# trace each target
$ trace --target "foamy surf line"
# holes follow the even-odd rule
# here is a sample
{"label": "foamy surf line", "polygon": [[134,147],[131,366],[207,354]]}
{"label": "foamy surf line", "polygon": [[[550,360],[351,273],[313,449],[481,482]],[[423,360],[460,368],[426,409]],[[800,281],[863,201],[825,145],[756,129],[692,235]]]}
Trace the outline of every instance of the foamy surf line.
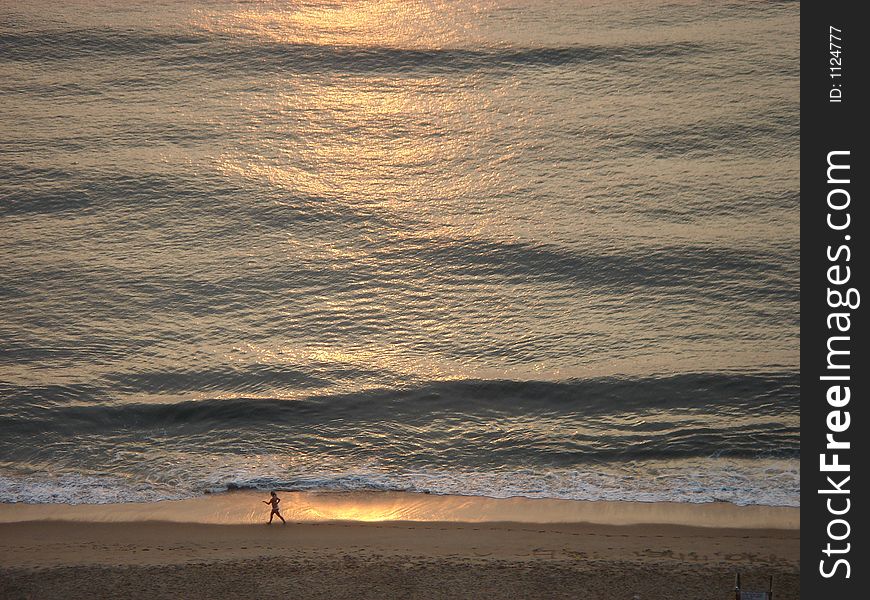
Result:
{"label": "foamy surf line", "polygon": [[189,465],[171,472],[140,473],[139,477],[115,475],[108,473],[0,473],[0,503],[67,504],[105,504],[190,499],[223,492],[284,490],[288,492],[406,492],[450,496],[478,496],[490,498],[523,498],[596,501],[694,503],[726,502],[740,506],[749,505],[799,507],[800,466],[796,460],[774,459],[736,459],[721,457],[677,461],[667,460],[598,465],[593,469],[560,468],[507,470],[503,471],[475,470],[423,469],[413,472],[396,472],[358,467],[313,471],[303,465],[289,472],[282,460],[267,457],[260,463],[241,469],[233,465],[218,466],[208,465],[198,470]]}
{"label": "foamy surf line", "polygon": [[[289,522],[378,521],[466,522],[583,523],[610,525],[656,524],[719,528],[764,529],[800,529],[800,510],[792,507],[738,506],[727,503],[696,504],[663,502],[582,501],[551,499],[509,498],[491,498],[475,496],[444,496],[404,492],[280,492],[282,513]],[[0,504],[0,523],[52,520],[87,522],[124,522],[157,521],[188,523],[238,525],[264,523],[270,511],[262,502],[268,496],[261,492],[237,491],[193,499],[153,502],[91,505],[41,504]]]}

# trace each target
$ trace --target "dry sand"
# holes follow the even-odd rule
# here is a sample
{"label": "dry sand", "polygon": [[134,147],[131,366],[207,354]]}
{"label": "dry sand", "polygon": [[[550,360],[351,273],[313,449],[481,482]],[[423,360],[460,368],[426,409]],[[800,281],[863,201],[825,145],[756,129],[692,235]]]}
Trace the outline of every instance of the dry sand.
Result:
{"label": "dry sand", "polygon": [[[259,598],[562,598],[646,600],[660,598],[732,600],[735,571],[741,571],[745,589],[766,589],[767,577],[773,574],[777,600],[799,598],[799,529],[699,527],[669,524],[627,525],[576,523],[397,521],[350,522],[298,521],[283,525],[189,523],[117,519],[130,505],[96,507],[109,523],[83,520],[94,507],[0,506],[0,598]],[[27,520],[30,509],[61,516],[65,520],[36,522]],[[682,504],[656,508],[657,513],[681,512]],[[234,502],[247,503],[253,495],[231,495]],[[787,521],[796,519],[796,509],[782,509]],[[179,515],[179,504],[171,505],[165,513]],[[639,506],[625,502],[624,511],[628,515]],[[611,503],[609,510],[618,514],[621,503]],[[422,502],[413,495],[407,495],[408,504]],[[722,506],[725,515],[740,507]],[[530,518],[547,510],[523,514]],[[351,501],[359,508],[360,497]]]}

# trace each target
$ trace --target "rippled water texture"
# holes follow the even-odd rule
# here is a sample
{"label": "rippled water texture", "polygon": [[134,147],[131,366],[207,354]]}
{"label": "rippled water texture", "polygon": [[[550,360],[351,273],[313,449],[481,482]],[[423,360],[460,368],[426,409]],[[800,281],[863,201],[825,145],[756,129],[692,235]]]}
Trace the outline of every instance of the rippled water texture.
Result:
{"label": "rippled water texture", "polygon": [[798,2],[446,1],[59,3],[39,1],[0,6],[0,501],[179,497],[234,486],[345,489],[412,489],[454,493],[792,504],[798,503],[799,162]]}

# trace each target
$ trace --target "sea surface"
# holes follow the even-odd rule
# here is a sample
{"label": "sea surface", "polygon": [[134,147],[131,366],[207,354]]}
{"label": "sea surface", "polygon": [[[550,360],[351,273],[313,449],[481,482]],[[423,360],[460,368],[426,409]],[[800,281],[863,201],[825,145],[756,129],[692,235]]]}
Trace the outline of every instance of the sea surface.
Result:
{"label": "sea surface", "polygon": [[456,0],[433,1],[16,2],[0,1],[0,502],[95,503],[183,498],[241,488],[297,490],[399,490],[484,495],[799,506],[799,2]]}

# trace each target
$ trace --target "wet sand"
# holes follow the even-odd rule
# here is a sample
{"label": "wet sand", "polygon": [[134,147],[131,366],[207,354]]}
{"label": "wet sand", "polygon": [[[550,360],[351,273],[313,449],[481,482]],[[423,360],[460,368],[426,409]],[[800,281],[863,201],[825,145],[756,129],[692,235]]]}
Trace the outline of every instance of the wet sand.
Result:
{"label": "wet sand", "polygon": [[[537,522],[553,516],[550,501],[498,501],[458,497],[419,498],[416,494],[308,495],[309,504],[348,512],[352,506],[359,520],[330,521],[311,516],[281,525],[182,522],[190,502],[145,505],[177,520],[143,520],[132,515],[149,516],[141,505],[111,505],[80,507],[0,505],[0,598],[316,598],[560,598],[643,599],[673,597],[705,599],[733,599],[734,572],[741,571],[745,589],[765,589],[768,576],[773,575],[778,600],[799,598],[799,523],[796,509],[773,510],[769,517],[778,527],[698,526],[698,522],[756,520],[765,512],[727,505],[703,505],[700,511],[681,505],[648,505],[632,503],[584,503],[581,512],[599,508],[600,521],[608,519],[621,523]],[[376,520],[386,505],[402,514],[410,506],[422,514],[438,505],[442,513],[460,509],[471,511],[476,506],[480,515],[521,510],[527,521]],[[230,504],[240,511],[259,494],[225,494],[199,501],[201,520],[224,518],[223,523],[234,523],[238,513],[226,510]],[[306,503],[290,494],[281,494],[287,515],[301,516]],[[61,518],[55,521],[32,521],[32,511]],[[256,520],[268,515],[265,505],[250,512]],[[649,524],[627,524],[640,516],[650,518]],[[670,523],[680,516],[687,524]]]}
{"label": "wet sand", "polygon": [[[800,529],[799,509],[786,507],[740,506],[726,503],[614,502],[596,502],[550,499],[509,498],[501,499],[475,496],[437,495],[401,492],[280,492],[282,513],[288,520],[301,522],[348,521],[411,521],[478,522],[583,523],[610,525],[659,524],[758,529]],[[256,524],[268,517],[269,508],[261,503],[268,498],[267,492],[235,491],[179,501],[90,505],[66,505],[0,504],[0,523],[49,519],[69,521],[105,522],[158,521],[210,524]]]}

